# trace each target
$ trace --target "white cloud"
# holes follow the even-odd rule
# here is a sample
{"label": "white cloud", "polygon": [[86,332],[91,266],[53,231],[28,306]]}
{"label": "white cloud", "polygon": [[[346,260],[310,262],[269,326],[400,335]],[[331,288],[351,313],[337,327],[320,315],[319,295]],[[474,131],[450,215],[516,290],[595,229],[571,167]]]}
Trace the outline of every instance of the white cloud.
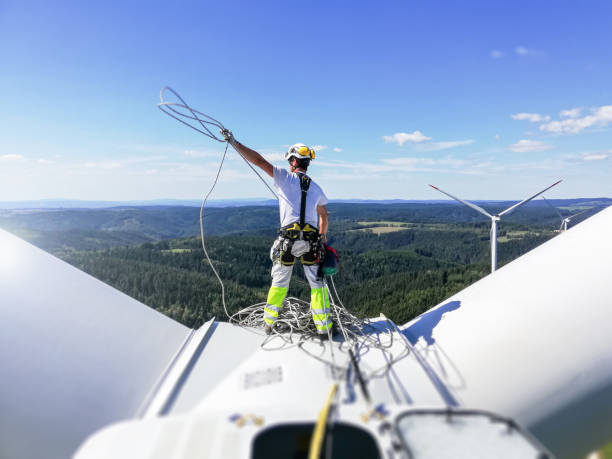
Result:
{"label": "white cloud", "polygon": [[347,171],[360,174],[364,173],[371,174],[402,173],[406,172],[427,171],[429,172],[453,169],[454,170],[466,164],[466,161],[452,158],[444,158],[440,159],[417,157],[404,157],[400,158],[384,158],[378,161],[372,162],[350,162],[339,160],[323,162],[317,163],[317,167],[331,168],[335,170],[341,169]]}
{"label": "white cloud", "polygon": [[189,150],[185,150],[184,152],[184,156],[192,158],[200,158],[217,157],[221,156],[219,152],[215,152],[196,150],[191,149]]}
{"label": "white cloud", "polygon": [[461,167],[467,163],[463,160],[448,158],[440,159],[408,157],[406,158],[390,158],[382,160],[383,164],[393,165],[395,169],[399,168],[405,170],[418,170],[423,167],[432,167],[441,166],[454,168]]}
{"label": "white cloud", "polygon": [[283,161],[285,160],[285,153],[273,152],[260,152],[264,158],[268,161],[273,163]]}
{"label": "white cloud", "polygon": [[537,54],[537,50],[527,48],[523,46],[518,46],[516,47],[515,48],[515,53],[520,56],[533,56]]}
{"label": "white cloud", "polygon": [[416,129],[413,133],[396,133],[391,136],[383,136],[383,140],[387,143],[393,142],[397,143],[401,146],[407,142],[415,143],[419,143],[431,140],[431,138],[426,136]]}
{"label": "white cloud", "polygon": [[493,59],[497,59],[501,58],[505,56],[505,53],[499,50],[492,50],[490,54],[490,55]]}
{"label": "white cloud", "polygon": [[323,151],[324,150],[328,148],[328,146],[324,145],[313,145],[311,148],[317,152]]}
{"label": "white cloud", "polygon": [[559,114],[561,118],[576,118],[580,116],[582,109],[583,108],[577,107],[579,108],[575,108],[566,110],[562,110]]}
{"label": "white cloud", "polygon": [[334,146],[333,151],[338,153],[343,151],[343,149],[338,147],[335,147]]}
{"label": "white cloud", "polygon": [[470,139],[469,140],[453,141],[429,142],[424,143],[417,145],[416,149],[419,151],[437,151],[472,144],[474,140]]}
{"label": "white cloud", "polygon": [[17,154],[6,154],[4,155],[0,155],[0,161],[4,161],[9,162],[14,161],[18,161],[22,159],[23,159],[23,155]]}
{"label": "white cloud", "polygon": [[606,153],[588,153],[583,155],[583,160],[586,161],[599,161],[608,159],[610,155]]}
{"label": "white cloud", "polygon": [[612,122],[612,105],[598,107],[592,110],[592,114],[583,117],[573,118],[569,118],[559,121],[554,121],[540,126],[540,130],[555,133],[565,133],[576,134],[590,127],[599,126],[603,127],[606,126]]}
{"label": "white cloud", "polygon": [[54,164],[55,162],[55,161],[42,158],[40,159],[39,159],[36,161],[40,164]]}
{"label": "white cloud", "polygon": [[521,140],[518,142],[507,147],[512,151],[521,153],[532,152],[539,152],[549,150],[553,148],[553,145],[545,143],[540,141],[528,140]]}
{"label": "white cloud", "polygon": [[[127,157],[119,159],[110,160],[94,160],[65,165],[70,169],[77,170],[86,170],[93,169],[101,171],[108,170],[115,170],[117,169],[130,170],[132,165],[133,166],[140,164],[148,164],[157,163],[161,160],[165,159],[164,157],[154,156],[149,157]],[[148,167],[152,167],[149,164]]]}
{"label": "white cloud", "polygon": [[408,142],[415,144],[415,149],[422,152],[431,151],[437,151],[467,145],[473,143],[473,140],[444,141],[430,142],[433,138],[425,136],[422,132],[416,130],[412,133],[397,133],[392,136],[383,136],[383,140],[387,143],[394,142],[401,146]]}
{"label": "white cloud", "polygon": [[122,168],[124,165],[119,161],[93,161],[89,162],[86,162],[79,165],[79,167],[87,169],[100,169],[105,170]]}
{"label": "white cloud", "polygon": [[551,120],[549,116],[542,115],[535,113],[519,113],[517,114],[511,114],[510,117],[515,120],[526,120],[534,123],[547,121]]}

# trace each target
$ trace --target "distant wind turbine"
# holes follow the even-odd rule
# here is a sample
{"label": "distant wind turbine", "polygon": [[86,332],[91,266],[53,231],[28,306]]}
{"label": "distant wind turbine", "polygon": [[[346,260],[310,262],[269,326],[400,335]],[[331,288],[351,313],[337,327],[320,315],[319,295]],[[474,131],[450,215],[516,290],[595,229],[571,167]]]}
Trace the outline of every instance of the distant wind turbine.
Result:
{"label": "distant wind turbine", "polygon": [[563,232],[567,231],[568,224],[570,223],[571,219],[588,211],[592,209],[593,208],[589,208],[575,214],[565,217],[560,213],[558,209],[551,204],[543,195],[542,197],[547,204],[555,211],[560,218],[561,219],[561,223],[558,231],[564,230],[563,231]]}
{"label": "distant wind turbine", "polygon": [[448,193],[433,185],[428,185],[431,187],[455,200],[460,202],[482,214],[490,218],[491,222],[490,238],[491,244],[491,272],[496,271],[497,261],[497,223],[503,215],[511,214],[515,209],[531,200],[560,183],[563,180],[559,180],[545,189],[526,199],[508,208],[497,214],[492,215],[480,207],[474,204],[456,197]]}

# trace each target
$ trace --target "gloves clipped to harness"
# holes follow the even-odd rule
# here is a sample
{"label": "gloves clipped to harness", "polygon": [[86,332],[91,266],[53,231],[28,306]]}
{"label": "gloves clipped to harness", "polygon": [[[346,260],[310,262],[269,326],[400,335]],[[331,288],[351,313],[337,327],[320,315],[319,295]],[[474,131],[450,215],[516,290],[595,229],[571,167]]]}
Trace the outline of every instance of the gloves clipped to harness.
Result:
{"label": "gloves clipped to harness", "polygon": [[309,241],[303,240],[295,240],[291,248],[291,254],[297,258],[311,251],[311,245]]}

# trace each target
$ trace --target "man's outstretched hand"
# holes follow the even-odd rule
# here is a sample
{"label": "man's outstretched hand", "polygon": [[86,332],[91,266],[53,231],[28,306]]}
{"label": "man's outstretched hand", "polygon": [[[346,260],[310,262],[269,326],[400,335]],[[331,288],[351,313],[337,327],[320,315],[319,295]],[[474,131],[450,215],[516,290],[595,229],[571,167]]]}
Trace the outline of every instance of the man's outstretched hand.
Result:
{"label": "man's outstretched hand", "polygon": [[230,145],[234,145],[236,141],[231,131],[227,129],[223,129],[222,128],[221,133],[224,138]]}

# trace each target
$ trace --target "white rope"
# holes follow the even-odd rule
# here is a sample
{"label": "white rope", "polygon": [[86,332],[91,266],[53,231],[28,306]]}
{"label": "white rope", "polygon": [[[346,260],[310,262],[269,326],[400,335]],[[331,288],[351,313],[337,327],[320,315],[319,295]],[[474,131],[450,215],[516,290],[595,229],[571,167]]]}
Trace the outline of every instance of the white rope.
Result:
{"label": "white rope", "polygon": [[225,150],[214,181],[210,189],[203,199],[200,211],[200,217],[199,221],[200,225],[200,231],[202,247],[208,262],[213,272],[221,285],[222,293],[221,297],[224,311],[227,317],[231,319],[226,306],[225,295],[225,288],[222,280],[214,266],[206,248],[205,241],[203,220],[203,216],[205,205],[209,197],[212,193],[217,183],[226,157],[229,144],[226,144]]}

